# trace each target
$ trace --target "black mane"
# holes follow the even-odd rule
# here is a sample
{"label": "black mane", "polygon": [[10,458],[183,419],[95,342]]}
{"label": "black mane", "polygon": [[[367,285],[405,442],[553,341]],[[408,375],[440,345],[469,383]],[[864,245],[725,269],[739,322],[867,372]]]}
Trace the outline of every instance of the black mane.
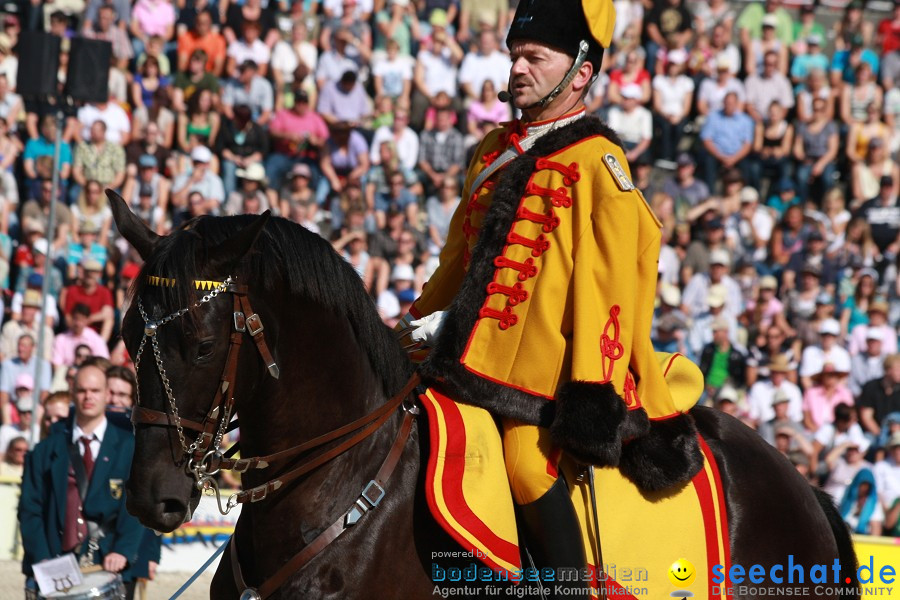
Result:
{"label": "black mane", "polygon": [[[336,253],[328,242],[297,224],[281,218],[270,218],[250,252],[235,265],[225,265],[209,252],[260,217],[253,215],[222,217],[202,217],[190,221],[168,236],[162,238],[145,264],[132,292],[139,298],[147,286],[147,276],[159,276],[176,279],[175,287],[152,287],[161,291],[163,308],[173,311],[190,305],[206,292],[196,290],[192,282],[196,279],[220,281],[232,274],[239,283],[249,284],[252,293],[273,293],[278,291],[310,301],[348,319],[360,345],[364,348],[373,368],[383,381],[385,394],[391,395],[400,390],[411,374],[412,366],[390,329],[383,324],[359,277],[352,267]],[[286,304],[283,309],[291,311],[291,304]]]}

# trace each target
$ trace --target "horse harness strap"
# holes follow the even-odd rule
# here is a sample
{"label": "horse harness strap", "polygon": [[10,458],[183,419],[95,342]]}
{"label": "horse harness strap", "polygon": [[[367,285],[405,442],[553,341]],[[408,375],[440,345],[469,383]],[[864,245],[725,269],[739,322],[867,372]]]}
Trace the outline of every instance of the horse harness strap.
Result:
{"label": "horse harness strap", "polygon": [[[302,568],[336,539],[354,525],[369,511],[377,507],[386,494],[385,486],[395,470],[408,440],[417,410],[415,406],[404,406],[404,418],[391,448],[374,478],[364,487],[356,501],[336,520],[257,588],[251,588],[245,582],[239,560],[236,543],[236,533],[231,537],[229,550],[233,575],[238,590],[242,591],[241,600],[264,600],[277,591],[289,577]],[[370,426],[334,450],[342,449],[335,456],[369,436],[388,419],[394,408],[398,407],[420,382],[417,372],[402,390],[381,408],[390,407],[389,411]],[[277,481],[293,480],[301,474],[294,471]],[[321,464],[318,459],[308,464],[310,468],[303,468],[304,473]],[[332,452],[327,453],[333,459]]]}
{"label": "horse harness strap", "polygon": [[[238,493],[234,497],[234,503],[258,502],[280,488],[330,461],[364,440],[380,428],[392,415],[394,410],[399,407],[420,382],[419,373],[414,373],[402,390],[378,409],[350,424],[300,445],[276,454],[245,460],[256,461],[260,465],[268,465],[268,460],[280,460],[320,446],[352,431],[359,429],[357,433],[343,442],[303,463],[299,466],[273,480]],[[221,462],[228,463],[228,459]]]}

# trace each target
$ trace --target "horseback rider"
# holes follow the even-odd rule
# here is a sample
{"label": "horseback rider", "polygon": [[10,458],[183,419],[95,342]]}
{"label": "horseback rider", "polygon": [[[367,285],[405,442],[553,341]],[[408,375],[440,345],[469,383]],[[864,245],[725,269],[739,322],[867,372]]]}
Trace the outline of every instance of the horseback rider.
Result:
{"label": "horseback rider", "polygon": [[477,149],[466,175],[463,200],[454,216],[439,267],[403,322],[414,342],[429,349],[419,371],[457,401],[481,406],[502,419],[503,444],[512,495],[520,508],[527,545],[537,568],[584,568],[587,563],[574,508],[558,464],[563,452],[586,465],[616,466],[642,490],[659,490],[689,480],[702,466],[694,423],[674,400],[665,379],[666,364],[655,356],[649,337],[656,287],[661,225],[629,178],[628,165],[616,134],[598,119],[585,115],[584,97],[598,74],[605,48],[610,46],[615,16],[612,0],[523,0],[518,6],[507,40],[512,60],[508,93],[500,96],[521,111],[521,117],[487,134]]}

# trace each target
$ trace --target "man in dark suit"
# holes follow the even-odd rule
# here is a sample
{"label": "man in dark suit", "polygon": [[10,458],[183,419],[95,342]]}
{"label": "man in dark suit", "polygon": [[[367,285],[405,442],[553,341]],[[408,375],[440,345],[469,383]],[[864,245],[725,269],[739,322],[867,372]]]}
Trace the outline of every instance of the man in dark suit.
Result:
{"label": "man in dark suit", "polygon": [[[126,512],[124,489],[130,470],[135,441],[130,433],[109,423],[105,414],[108,402],[106,374],[97,366],[83,366],[76,374],[74,385],[75,412],[73,417],[54,426],[49,436],[35,447],[26,460],[18,513],[25,552],[22,571],[31,578],[33,564],[70,552],[75,553],[82,564],[89,562],[100,565],[107,571],[119,573],[127,585],[133,578],[133,570],[144,529],[136,519]],[[133,593],[133,584],[127,586],[130,598]]]}

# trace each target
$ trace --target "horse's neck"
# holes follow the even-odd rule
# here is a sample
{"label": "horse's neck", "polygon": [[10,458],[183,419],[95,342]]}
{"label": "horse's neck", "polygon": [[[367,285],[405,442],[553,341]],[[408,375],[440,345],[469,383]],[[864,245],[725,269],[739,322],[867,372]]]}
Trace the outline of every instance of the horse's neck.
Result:
{"label": "horse's neck", "polygon": [[[242,454],[249,457],[269,454],[290,448],[329,432],[368,414],[386,401],[381,379],[375,372],[348,323],[324,314],[308,316],[279,332],[278,355],[283,362],[279,381],[268,379],[253,400],[254,406],[245,408],[240,416]],[[279,559],[293,555],[353,504],[366,482],[373,478],[398,429],[400,418],[392,418],[369,438],[292,484],[276,492],[278,498],[243,506],[252,512],[252,545],[260,564],[278,564]],[[244,488],[255,486],[287,472],[299,461],[285,465],[277,464],[261,472],[244,474]],[[285,544],[272,544],[272,539],[285,540]]]}

